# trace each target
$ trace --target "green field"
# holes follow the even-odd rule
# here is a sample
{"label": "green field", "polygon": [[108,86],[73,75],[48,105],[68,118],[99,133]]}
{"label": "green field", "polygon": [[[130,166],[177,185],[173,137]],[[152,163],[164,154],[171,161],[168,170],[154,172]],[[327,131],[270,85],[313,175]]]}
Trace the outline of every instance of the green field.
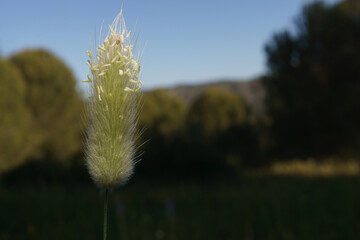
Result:
{"label": "green field", "polygon": [[[112,193],[110,201],[109,230],[109,239],[160,239],[181,240],[201,239],[266,240],[299,239],[310,240],[351,239],[360,240],[360,178],[300,178],[278,177],[244,177],[236,183],[184,183],[180,184],[130,183]],[[88,185],[63,186],[59,185],[23,186],[3,186],[0,190],[0,239],[55,239],[78,239],[97,240],[102,239],[102,196],[96,188]]]}

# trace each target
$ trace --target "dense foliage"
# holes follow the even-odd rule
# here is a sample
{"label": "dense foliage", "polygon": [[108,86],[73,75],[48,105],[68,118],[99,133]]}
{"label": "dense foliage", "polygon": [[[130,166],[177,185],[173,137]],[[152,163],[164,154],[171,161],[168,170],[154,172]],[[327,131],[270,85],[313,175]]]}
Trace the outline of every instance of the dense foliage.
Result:
{"label": "dense foliage", "polygon": [[247,119],[245,105],[240,97],[229,91],[218,88],[211,88],[202,93],[195,101],[188,106],[181,100],[164,90],[157,90],[143,94],[143,109],[140,119],[140,125],[145,129],[144,140],[150,140],[141,148],[144,150],[138,173],[146,175],[150,173],[153,178],[166,176],[177,177],[184,177],[217,176],[237,169],[244,164],[248,165],[256,158],[248,151],[253,151],[257,143],[256,135],[246,124]]}
{"label": "dense foliage", "polygon": [[34,130],[34,123],[30,112],[26,105],[26,85],[24,80],[14,66],[8,60],[1,59],[0,62],[0,140],[0,172],[12,169],[23,163],[39,142],[39,136],[36,128]]}
{"label": "dense foliage", "polygon": [[186,122],[186,136],[185,134],[186,148],[188,154],[184,161],[188,160],[192,167],[195,173],[210,173],[210,175],[227,174],[229,170],[233,171],[240,167],[241,161],[242,148],[241,144],[246,136],[242,134],[242,127],[246,122],[247,118],[246,114],[245,105],[240,97],[229,91],[219,88],[209,88],[194,101],[188,112]]}
{"label": "dense foliage", "polygon": [[275,155],[288,158],[293,157],[318,156],[333,154],[351,154],[358,153],[360,148],[360,44],[360,1],[345,1],[336,5],[330,6],[317,2],[306,6],[296,23],[296,32],[286,30],[276,34],[266,46],[266,53],[269,73],[264,82],[267,93],[267,102],[268,112],[272,120],[272,144]]}
{"label": "dense foliage", "polygon": [[80,119],[80,114],[83,109],[83,103],[82,98],[76,89],[76,81],[71,71],[62,61],[52,54],[44,50],[26,50],[13,55],[10,60],[17,67],[25,82],[25,96],[26,106],[34,120],[34,128],[39,129],[41,136],[41,142],[40,146],[37,150],[36,157],[48,157],[61,160],[65,160],[73,154],[78,152],[81,146],[81,133],[82,125]]}
{"label": "dense foliage", "polygon": [[8,59],[0,60],[0,132],[0,172],[7,171],[33,158],[42,159],[67,160],[81,151],[81,131],[84,125],[80,120],[80,114],[83,110],[83,98],[76,89],[76,81],[71,71],[62,61],[52,54],[44,50],[25,50],[14,55]]}
{"label": "dense foliage", "polygon": [[177,132],[183,126],[186,110],[186,106],[184,102],[180,99],[172,95],[163,89],[158,89],[153,91],[145,93],[143,97],[143,105],[140,119],[140,123],[145,131],[145,139],[152,138],[161,135],[169,137]]}
{"label": "dense foliage", "polygon": [[140,127],[143,131],[142,137],[140,143],[141,145],[140,150],[142,153],[140,158],[142,160],[137,170],[140,175],[151,176],[161,176],[171,173],[177,158],[179,136],[182,130],[186,111],[186,105],[182,100],[172,95],[165,90],[159,89],[144,94],[142,99],[143,105],[139,122]]}
{"label": "dense foliage", "polygon": [[190,108],[187,118],[188,125],[191,130],[201,135],[201,137],[209,138],[229,129],[230,127],[242,124],[246,121],[246,112],[244,103],[240,97],[228,91],[217,88],[209,88],[202,95],[197,98]]}

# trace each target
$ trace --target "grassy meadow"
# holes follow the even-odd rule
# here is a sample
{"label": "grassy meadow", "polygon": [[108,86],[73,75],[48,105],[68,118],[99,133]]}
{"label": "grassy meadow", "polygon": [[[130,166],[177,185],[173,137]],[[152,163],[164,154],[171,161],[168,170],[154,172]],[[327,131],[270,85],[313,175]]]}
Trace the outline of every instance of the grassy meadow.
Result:
{"label": "grassy meadow", "polygon": [[[248,176],[231,183],[227,182],[219,183],[208,181],[201,183],[149,183],[131,183],[111,193],[110,212],[109,239],[160,239],[181,240],[202,239],[285,240],[298,239],[311,240],[360,239],[360,177],[309,178],[295,177]],[[103,196],[94,186],[85,184],[76,185],[44,184],[34,186],[24,185],[18,186],[14,185],[0,188],[0,240],[33,239],[39,240],[44,239],[102,239],[102,212]]]}

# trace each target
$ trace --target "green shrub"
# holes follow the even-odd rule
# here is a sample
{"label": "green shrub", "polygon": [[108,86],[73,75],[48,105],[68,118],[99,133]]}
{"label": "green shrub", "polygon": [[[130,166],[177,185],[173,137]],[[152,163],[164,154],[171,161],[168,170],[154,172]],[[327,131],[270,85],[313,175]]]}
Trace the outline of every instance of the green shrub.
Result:
{"label": "green shrub", "polygon": [[159,89],[144,94],[143,99],[143,107],[142,112],[140,118],[140,122],[141,126],[145,128],[148,136],[160,135],[164,137],[169,137],[181,128],[183,125],[186,109],[185,103],[180,99],[172,95],[165,90]]}
{"label": "green shrub", "polygon": [[178,142],[179,134],[183,128],[186,111],[186,105],[182,100],[172,95],[164,89],[159,89],[143,94],[143,106],[139,121],[140,128],[144,128],[144,132],[141,143],[146,142],[142,148],[143,153],[141,162],[138,166],[137,172],[144,176],[163,176],[167,174],[172,174],[176,164],[179,146]]}
{"label": "green shrub", "polygon": [[231,127],[239,125],[246,121],[246,111],[245,106],[241,98],[235,94],[223,89],[217,88],[208,88],[202,95],[197,98],[190,108],[188,113],[187,120],[189,127],[200,134],[204,137],[210,137],[225,131]]}
{"label": "green shrub", "polygon": [[18,71],[14,68],[10,62],[2,59],[0,59],[0,139],[0,172],[4,172],[22,164],[39,142],[39,134],[36,128],[34,128],[31,114],[25,103],[26,99],[26,86],[24,81]]}
{"label": "green shrub", "polygon": [[80,119],[80,113],[83,109],[84,104],[81,97],[76,89],[76,81],[71,71],[62,61],[52,54],[44,50],[26,50],[16,54],[11,57],[11,61],[19,70],[25,81],[27,90],[25,96],[27,106],[35,122],[35,128],[40,129],[42,138],[41,145],[37,150],[37,157],[48,157],[60,160],[68,159],[71,155],[79,151],[81,146],[81,132],[82,126]]}

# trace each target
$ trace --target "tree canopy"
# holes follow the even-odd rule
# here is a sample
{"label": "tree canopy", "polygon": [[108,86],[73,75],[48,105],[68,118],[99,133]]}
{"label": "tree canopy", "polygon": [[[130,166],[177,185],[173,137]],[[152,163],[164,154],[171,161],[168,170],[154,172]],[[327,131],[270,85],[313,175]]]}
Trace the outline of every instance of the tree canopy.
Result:
{"label": "tree canopy", "polygon": [[218,88],[210,88],[197,98],[190,108],[188,113],[187,120],[189,127],[193,128],[193,130],[206,137],[210,137],[215,134],[225,131],[229,128],[244,123],[246,119],[246,112],[245,105],[240,97],[229,91]]}
{"label": "tree canopy", "polygon": [[39,141],[39,133],[33,127],[33,120],[29,110],[26,106],[26,85],[24,80],[16,68],[8,61],[0,58],[0,114],[0,172],[12,169],[23,163],[31,152],[37,145]]}
{"label": "tree canopy", "polygon": [[312,3],[304,7],[296,22],[295,32],[288,30],[275,34],[265,47],[269,72],[264,81],[267,92],[267,108],[272,121],[272,135],[274,150],[279,156],[287,157],[304,156],[313,156],[330,154],[347,153],[359,150],[360,144],[360,50],[360,14],[359,1],[344,1],[336,5],[329,5],[319,2]]}
{"label": "tree canopy", "polygon": [[172,95],[164,89],[158,89],[153,91],[145,93],[143,97],[143,105],[141,114],[140,119],[140,125],[144,128],[148,129],[146,135],[152,136],[161,134],[166,137],[168,137],[176,132],[183,124],[186,108],[185,103],[180,99]]}
{"label": "tree canopy", "polygon": [[40,130],[42,138],[41,143],[41,147],[39,147],[36,155],[41,156],[45,155],[57,159],[66,159],[71,155],[79,151],[81,143],[81,133],[82,125],[80,119],[80,114],[83,109],[83,104],[82,97],[76,89],[76,81],[70,69],[58,58],[51,53],[42,49],[26,50],[13,55],[10,59],[12,63],[16,66],[24,80],[26,89],[24,99],[34,121],[34,127]]}

